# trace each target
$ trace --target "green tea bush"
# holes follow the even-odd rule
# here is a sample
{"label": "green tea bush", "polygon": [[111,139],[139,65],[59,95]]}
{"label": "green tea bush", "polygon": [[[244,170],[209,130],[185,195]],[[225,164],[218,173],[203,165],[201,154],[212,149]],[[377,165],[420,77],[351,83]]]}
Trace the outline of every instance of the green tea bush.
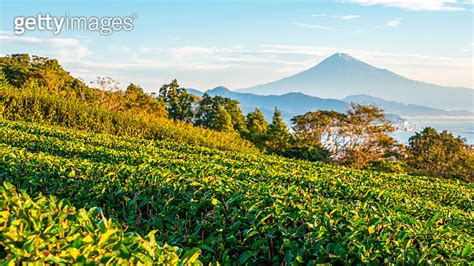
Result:
{"label": "green tea bush", "polygon": [[14,186],[5,182],[0,188],[0,243],[2,247],[0,254],[0,264],[5,265],[14,265],[30,263],[39,264],[134,264],[159,265],[200,264],[197,258],[200,252],[189,253],[181,260],[178,255],[180,250],[176,247],[172,247],[166,244],[160,246],[155,240],[156,231],[152,231],[144,238],[133,232],[124,232],[120,224],[113,220],[106,219],[100,209],[94,208],[88,211],[84,209],[78,209],[53,197],[40,196],[33,199],[24,191],[17,192]]}
{"label": "green tea bush", "polygon": [[320,263],[343,264],[459,264],[473,262],[472,244],[473,232],[472,202],[473,188],[472,184],[451,180],[349,169],[325,164],[265,155],[224,151],[169,141],[158,141],[128,137],[97,134],[82,131],[0,120],[0,179],[5,180],[35,196],[52,195],[65,199],[78,208],[100,207],[107,216],[116,219],[124,227],[144,235],[153,230],[158,230],[156,241],[180,248],[192,254],[199,248],[202,252],[198,259],[204,263],[241,264],[316,264]]}
{"label": "green tea bush", "polygon": [[241,139],[238,134],[219,132],[202,128],[179,122],[174,122],[164,118],[146,119],[122,112],[108,110],[99,105],[81,101],[76,98],[65,98],[62,94],[52,93],[40,87],[19,89],[7,86],[0,87],[0,116],[7,120],[35,122],[42,124],[56,125],[93,132],[158,140],[169,140],[196,145],[225,150],[232,150],[244,152],[259,152],[249,141]]}

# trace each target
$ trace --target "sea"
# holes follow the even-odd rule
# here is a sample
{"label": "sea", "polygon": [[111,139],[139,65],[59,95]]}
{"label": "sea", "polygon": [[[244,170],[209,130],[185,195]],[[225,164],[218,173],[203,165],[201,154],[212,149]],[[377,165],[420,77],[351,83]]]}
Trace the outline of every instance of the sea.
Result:
{"label": "sea", "polygon": [[454,117],[456,118],[448,117],[405,117],[406,122],[401,129],[396,131],[392,133],[393,137],[401,143],[407,144],[409,138],[415,134],[415,132],[420,132],[423,128],[428,127],[432,127],[439,131],[446,130],[450,132],[455,136],[460,136],[466,140],[467,144],[474,145],[474,117]]}

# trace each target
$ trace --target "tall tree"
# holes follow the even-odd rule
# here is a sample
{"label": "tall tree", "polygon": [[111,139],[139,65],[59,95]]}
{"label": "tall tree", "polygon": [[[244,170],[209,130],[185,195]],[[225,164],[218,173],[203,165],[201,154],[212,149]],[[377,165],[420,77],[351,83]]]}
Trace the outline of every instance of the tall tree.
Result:
{"label": "tall tree", "polygon": [[323,111],[309,112],[303,115],[294,117],[291,121],[295,124],[293,128],[298,144],[308,145],[312,147],[320,147],[330,152],[333,161],[355,167],[368,167],[372,162],[381,160],[399,154],[400,147],[389,134],[394,130],[392,125],[386,119],[382,110],[374,106],[353,104],[346,114],[339,113],[334,111]]}
{"label": "tall tree", "polygon": [[276,153],[282,153],[291,146],[292,137],[288,130],[288,129],[282,118],[281,111],[277,108],[275,108],[274,114],[272,119],[272,123],[271,123],[267,132],[267,138],[266,145],[269,151]]}
{"label": "tall tree", "polygon": [[266,135],[269,125],[259,108],[255,108],[255,110],[247,114],[246,123],[247,132],[244,135],[244,137],[251,141],[258,147],[263,150],[264,148],[266,137]]}
{"label": "tall tree", "polygon": [[219,131],[226,132],[234,132],[234,128],[231,117],[227,111],[223,106],[219,105],[218,105],[215,118],[215,121],[212,129]]}
{"label": "tall tree", "polygon": [[344,163],[356,167],[367,167],[370,162],[380,160],[388,155],[392,155],[397,153],[398,146],[395,140],[388,134],[394,131],[392,124],[386,119],[383,110],[373,105],[368,105],[352,104],[350,109],[347,113],[347,121],[342,132],[345,138],[343,150],[344,153],[340,159]]}
{"label": "tall tree", "polygon": [[199,103],[195,114],[194,125],[203,127],[208,128],[212,128],[214,123],[217,111],[217,106],[215,101],[213,97],[206,93],[202,96],[202,97]]}
{"label": "tall tree", "polygon": [[296,138],[300,141],[312,146],[319,146],[337,142],[340,134],[339,130],[343,125],[346,120],[346,115],[335,111],[317,111],[315,112],[309,112],[303,115],[296,116],[291,119],[294,125],[293,130]]}
{"label": "tall tree", "polygon": [[[216,125],[222,121],[217,121],[219,114],[223,113],[221,109],[225,110],[225,112],[230,118],[230,122],[233,130],[241,133],[245,132],[246,128],[245,123],[245,118],[241,110],[238,105],[238,101],[218,96],[213,97],[206,93],[202,97],[201,101],[199,102],[195,116],[194,125],[200,126],[213,129],[220,128],[220,125]],[[221,119],[222,117],[218,118]]]}
{"label": "tall tree", "polygon": [[246,121],[246,126],[248,130],[250,135],[262,134],[266,133],[267,129],[268,129],[269,125],[259,108],[254,108],[256,109],[252,112],[248,113]]}
{"label": "tall tree", "polygon": [[184,88],[180,88],[176,79],[169,84],[163,85],[160,89],[160,98],[164,100],[168,105],[167,109],[169,118],[174,120],[178,120],[186,122],[192,122],[194,114],[193,115],[192,105],[194,101],[194,97],[190,94]]}

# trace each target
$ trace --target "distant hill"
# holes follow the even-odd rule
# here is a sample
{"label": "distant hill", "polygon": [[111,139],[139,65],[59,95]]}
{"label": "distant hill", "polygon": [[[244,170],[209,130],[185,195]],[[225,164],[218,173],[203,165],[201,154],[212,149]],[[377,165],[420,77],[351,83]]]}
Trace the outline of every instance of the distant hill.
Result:
{"label": "distant hill", "polygon": [[[237,100],[240,102],[240,106],[245,114],[253,111],[257,106],[261,110],[265,117],[269,120],[273,117],[274,107],[278,107],[282,112],[283,118],[288,122],[293,116],[303,114],[309,111],[316,110],[333,110],[341,112],[346,111],[349,105],[344,101],[333,99],[325,99],[306,95],[302,93],[289,93],[282,95],[275,95],[265,96],[248,93],[241,93],[229,90],[229,89],[221,86],[207,91],[209,95],[213,96],[217,95]],[[189,92],[199,96],[203,94],[202,92],[192,89],[188,89]]]}
{"label": "distant hill", "polygon": [[470,116],[474,115],[474,113],[469,111],[462,110],[458,111],[451,111],[418,105],[408,104],[408,105],[393,101],[389,101],[379,98],[367,95],[354,95],[343,98],[343,100],[349,103],[353,102],[361,104],[373,104],[384,110],[389,113],[397,114],[401,116]]}
{"label": "distant hill", "polygon": [[[417,105],[408,105],[393,101],[389,101],[379,98],[367,95],[355,95],[349,96],[341,100],[331,99],[327,99],[306,95],[302,93],[289,93],[281,95],[258,95],[250,93],[242,93],[234,91],[222,86],[206,91],[209,95],[213,96],[217,95],[233,99],[238,100],[244,113],[252,112],[257,106],[268,120],[272,118],[274,107],[278,107],[282,111],[282,115],[285,121],[289,122],[292,117],[298,115],[311,111],[318,110],[332,110],[340,112],[344,112],[348,109],[351,102],[363,104],[373,104],[384,110],[390,120],[394,122],[399,122],[404,120],[399,116],[465,116],[474,115],[474,113],[467,111],[450,111]],[[194,89],[186,89],[191,93],[198,96],[201,96],[205,93]]]}
{"label": "distant hill", "polygon": [[336,53],[306,71],[272,82],[238,90],[239,92],[252,93],[262,95],[278,95],[293,92],[300,92],[317,97],[341,99],[348,96],[364,94],[408,104],[415,104],[437,108],[459,110],[464,109],[474,111],[474,90],[460,87],[447,87],[411,80],[385,69],[377,68],[343,53]]}
{"label": "distant hill", "polygon": [[187,93],[190,93],[197,96],[201,96],[205,93],[198,90],[190,88],[185,89],[189,92]]}

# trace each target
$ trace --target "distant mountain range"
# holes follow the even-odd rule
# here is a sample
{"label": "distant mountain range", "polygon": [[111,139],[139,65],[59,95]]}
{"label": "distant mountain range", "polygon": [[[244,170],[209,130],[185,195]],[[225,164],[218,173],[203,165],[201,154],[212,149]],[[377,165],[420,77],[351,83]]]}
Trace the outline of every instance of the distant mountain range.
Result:
{"label": "distant mountain range", "polygon": [[389,101],[379,98],[367,95],[354,95],[343,98],[343,100],[347,102],[352,102],[362,104],[372,104],[377,106],[382,109],[387,113],[391,113],[399,115],[404,117],[415,116],[473,116],[474,113],[469,111],[463,110],[454,110],[450,111],[418,105],[409,104],[405,104],[393,101]]}
{"label": "distant mountain range", "polygon": [[[449,111],[427,107],[414,105],[407,105],[366,95],[361,95],[349,96],[342,100],[332,99],[327,99],[306,95],[302,93],[289,93],[281,95],[272,95],[266,96],[249,93],[242,93],[230,90],[222,86],[206,91],[209,95],[213,96],[217,95],[233,99],[238,100],[244,113],[252,112],[257,106],[269,121],[272,117],[274,109],[277,106],[282,112],[283,119],[287,122],[294,116],[317,110],[332,110],[340,112],[346,112],[351,102],[370,104],[374,104],[383,109],[389,116],[392,121],[399,122],[403,120],[398,116],[421,116],[444,115],[474,115],[473,113],[466,111]],[[192,89],[187,91],[195,95],[202,96],[203,92]]]}
{"label": "distant mountain range", "polygon": [[[325,99],[307,95],[300,93],[289,93],[282,95],[275,95],[265,96],[248,93],[241,93],[227,89],[227,88],[220,86],[206,91],[209,95],[214,96],[218,95],[240,101],[240,106],[244,113],[252,112],[257,107],[261,110],[265,117],[269,120],[272,118],[275,106],[281,110],[283,118],[288,122],[293,116],[303,114],[312,110],[333,110],[341,112],[347,111],[348,103],[340,100],[332,99]],[[187,89],[191,93],[202,97],[203,92],[191,89]]]}
{"label": "distant mountain range", "polygon": [[243,93],[251,93],[261,95],[279,95],[294,92],[301,92],[308,95],[326,98],[342,99],[351,95],[367,95],[399,102],[405,104],[412,104],[452,110],[467,110],[474,111],[474,90],[460,87],[447,87],[411,80],[385,69],[381,69],[370,65],[344,53],[336,53],[306,71],[272,82],[238,90]]}

